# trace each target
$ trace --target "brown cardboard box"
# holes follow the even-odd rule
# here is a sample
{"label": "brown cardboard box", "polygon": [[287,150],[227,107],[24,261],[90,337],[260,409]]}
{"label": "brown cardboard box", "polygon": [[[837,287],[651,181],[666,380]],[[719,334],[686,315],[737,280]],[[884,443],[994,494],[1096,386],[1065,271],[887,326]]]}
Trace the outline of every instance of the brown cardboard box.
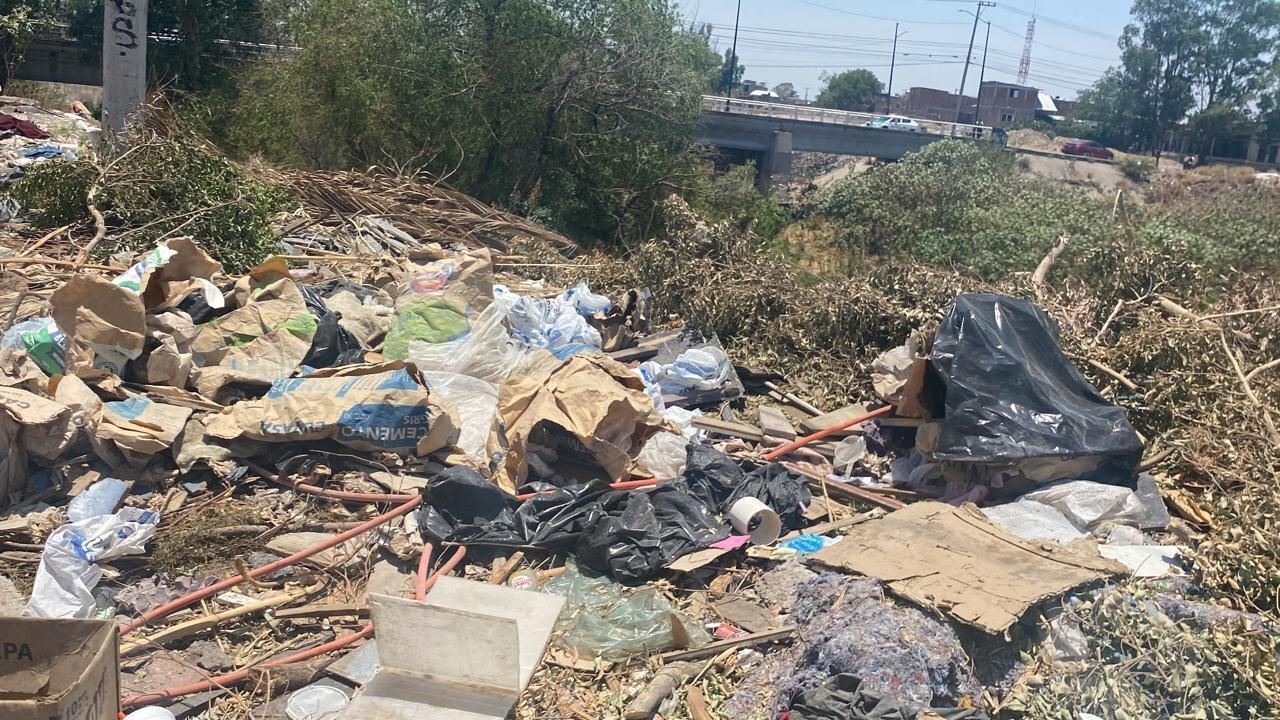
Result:
{"label": "brown cardboard box", "polygon": [[117,720],[119,713],[118,631],[115,623],[108,620],[85,620],[0,617],[0,720]]}

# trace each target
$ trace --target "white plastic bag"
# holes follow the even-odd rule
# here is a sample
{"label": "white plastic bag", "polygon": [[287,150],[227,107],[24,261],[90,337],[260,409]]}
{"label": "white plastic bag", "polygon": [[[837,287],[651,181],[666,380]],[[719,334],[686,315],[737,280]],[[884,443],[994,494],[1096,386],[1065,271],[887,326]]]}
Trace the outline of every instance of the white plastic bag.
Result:
{"label": "white plastic bag", "polygon": [[612,303],[607,297],[591,293],[587,281],[582,281],[560,295],[558,299],[573,306],[580,315],[587,317],[606,314],[612,309]]}
{"label": "white plastic bag", "polygon": [[704,391],[723,387],[730,375],[732,368],[730,361],[722,350],[714,346],[686,350],[670,364],[663,364],[651,361],[642,364],[639,369],[647,384],[656,384],[663,394],[685,394],[688,390]]}
{"label": "white plastic bag", "polygon": [[572,345],[584,345],[600,349],[602,341],[599,331],[589,325],[573,304],[559,297],[547,300],[539,300],[515,294],[500,285],[494,285],[495,304],[503,306],[514,337],[530,345],[545,348],[552,351]]}
{"label": "white plastic bag", "polygon": [[128,489],[129,485],[121,480],[109,477],[104,477],[73,498],[68,506],[67,513],[70,522],[75,523],[95,517],[112,513]]}
{"label": "white plastic bag", "polygon": [[1087,481],[1072,481],[1047,486],[1023,495],[1020,499],[1036,501],[1057,508],[1080,530],[1091,530],[1106,522],[1137,525],[1146,515],[1145,509],[1137,495],[1129,488]]}
{"label": "white plastic bag", "polygon": [[688,440],[684,436],[664,431],[656,433],[645,444],[637,457],[637,462],[659,480],[671,480],[681,476],[686,468]]}
{"label": "white plastic bag", "polygon": [[496,417],[499,393],[496,385],[481,379],[460,374],[443,372],[424,372],[423,377],[432,392],[455,409],[460,428],[458,446],[467,456],[480,463],[486,462],[488,441]]}
{"label": "white plastic bag", "polygon": [[1026,540],[1050,540],[1064,544],[1087,537],[1085,533],[1080,532],[1057,508],[1030,500],[1023,499],[1015,502],[981,509],[987,518],[1016,536]]}
{"label": "white plastic bag", "polygon": [[61,526],[48,537],[34,583],[31,599],[23,611],[23,616],[57,618],[90,618],[94,612],[95,602],[92,591],[101,579],[102,571],[96,563],[145,552],[145,545],[154,535],[160,517],[157,513],[137,508],[124,508],[112,515],[101,515]]}
{"label": "white plastic bag", "polygon": [[529,348],[513,339],[504,325],[505,309],[500,303],[495,303],[484,310],[475,318],[467,335],[454,341],[442,343],[431,343],[419,340],[411,341],[408,347],[408,360],[424,373],[442,372],[468,376],[491,383],[497,383],[506,378],[528,356]]}

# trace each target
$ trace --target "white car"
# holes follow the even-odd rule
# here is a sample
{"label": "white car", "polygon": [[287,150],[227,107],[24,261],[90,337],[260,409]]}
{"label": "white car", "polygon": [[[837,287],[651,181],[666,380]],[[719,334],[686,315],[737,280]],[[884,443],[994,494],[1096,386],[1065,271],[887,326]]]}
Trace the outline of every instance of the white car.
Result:
{"label": "white car", "polygon": [[902,116],[880,116],[864,124],[868,127],[918,133],[923,132],[923,127],[913,119]]}

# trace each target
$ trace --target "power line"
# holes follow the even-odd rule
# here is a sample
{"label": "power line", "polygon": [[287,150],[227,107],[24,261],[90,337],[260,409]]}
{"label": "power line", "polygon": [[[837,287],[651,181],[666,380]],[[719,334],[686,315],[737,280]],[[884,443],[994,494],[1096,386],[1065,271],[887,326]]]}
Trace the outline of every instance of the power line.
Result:
{"label": "power line", "polygon": [[905,24],[930,25],[962,25],[967,23],[948,22],[940,21],[906,20],[905,19],[864,14],[845,10],[841,8],[833,7],[808,0],[797,0],[798,2],[830,11],[854,16],[900,23]]}
{"label": "power line", "polygon": [[1040,21],[1059,26],[1080,33],[1085,34],[1112,41],[1118,41],[1118,36],[1108,34],[1089,28],[1065,21],[1046,16],[1037,12],[1030,12],[1002,2],[998,7],[1004,10],[1028,17],[1036,17]]}

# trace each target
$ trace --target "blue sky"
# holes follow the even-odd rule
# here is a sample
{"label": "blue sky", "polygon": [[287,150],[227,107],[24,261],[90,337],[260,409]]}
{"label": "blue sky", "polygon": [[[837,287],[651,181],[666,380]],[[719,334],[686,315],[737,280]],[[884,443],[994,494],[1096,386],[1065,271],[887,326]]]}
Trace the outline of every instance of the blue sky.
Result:
{"label": "blue sky", "polygon": [[[748,79],[767,82],[770,86],[791,81],[799,93],[815,97],[821,85],[821,73],[862,67],[870,70],[887,85],[895,19],[901,23],[893,90],[896,95],[915,85],[955,91],[959,86],[973,22],[974,3],[945,0],[743,0],[738,49]],[[1023,0],[998,2],[997,7],[983,9],[983,19],[992,22],[986,80],[1015,81],[1028,21],[1034,8],[1038,18],[1028,83],[1061,97],[1073,98],[1119,59],[1117,41],[1129,18],[1129,0]],[[736,0],[677,0],[685,17],[714,25],[714,41],[722,52],[731,46]],[[975,93],[987,24],[979,23],[966,90]]]}

